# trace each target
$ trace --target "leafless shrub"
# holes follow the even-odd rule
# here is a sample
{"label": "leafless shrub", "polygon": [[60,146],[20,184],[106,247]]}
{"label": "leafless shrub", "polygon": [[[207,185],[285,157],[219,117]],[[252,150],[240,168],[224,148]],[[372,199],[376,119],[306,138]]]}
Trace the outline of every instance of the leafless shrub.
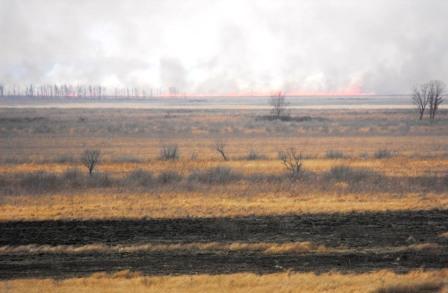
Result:
{"label": "leafless shrub", "polygon": [[270,97],[269,103],[271,106],[271,114],[273,118],[273,119],[277,119],[280,120],[284,117],[288,117],[289,116],[288,109],[289,104],[286,100],[285,96],[283,93],[279,92],[279,93]]}
{"label": "leafless shrub", "polygon": [[206,170],[196,171],[192,172],[188,178],[188,181],[192,182],[196,181],[197,182],[208,184],[223,184],[243,179],[242,174],[234,172],[232,169],[225,167],[217,167]]}
{"label": "leafless shrub", "polygon": [[433,81],[428,82],[429,91],[429,110],[430,120],[434,120],[440,105],[443,103],[443,96],[445,89],[445,84],[441,81],[437,80],[433,80]]}
{"label": "leafless shrub", "polygon": [[422,120],[426,109],[428,105],[429,101],[428,90],[428,84],[423,84],[418,87],[415,87],[413,91],[412,100],[414,104],[417,108],[417,110],[419,114],[419,120]]}
{"label": "leafless shrub", "polygon": [[419,115],[419,119],[422,120],[427,107],[429,107],[429,116],[430,120],[434,120],[440,105],[443,103],[443,96],[445,89],[445,84],[441,81],[437,80],[433,80],[414,88],[412,99],[413,103],[416,105]]}
{"label": "leafless shrub", "polygon": [[125,181],[125,185],[138,186],[149,186],[153,183],[154,179],[152,174],[151,173],[141,169],[136,169],[131,172],[126,176]]}
{"label": "leafless shrub", "polygon": [[190,160],[195,161],[198,159],[198,155],[196,151],[194,151],[191,153]]}
{"label": "leafless shrub", "polygon": [[373,155],[374,158],[379,159],[384,159],[392,157],[397,154],[395,152],[385,149],[379,149],[381,150],[377,150]]}
{"label": "leafless shrub", "polygon": [[329,180],[342,181],[350,183],[358,183],[367,179],[379,178],[381,175],[371,170],[359,168],[354,168],[347,166],[333,166],[325,175],[325,179]]}
{"label": "leafless shrub", "polygon": [[158,178],[157,178],[159,183],[166,184],[182,181],[182,177],[178,172],[174,171],[164,171],[159,174]]}
{"label": "leafless shrub", "polygon": [[216,141],[215,144],[215,149],[222,157],[225,161],[228,161],[228,158],[226,154],[225,149],[226,145],[224,141]]}
{"label": "leafless shrub", "polygon": [[246,156],[244,157],[243,158],[243,159],[248,160],[261,160],[266,159],[266,156],[262,155],[258,153],[254,150],[250,150]]}
{"label": "leafless shrub", "polygon": [[326,152],[326,158],[331,159],[341,159],[345,157],[344,153],[340,151],[334,150],[330,150]]}
{"label": "leafless shrub", "polygon": [[89,177],[87,179],[86,177],[87,187],[91,188],[95,188],[116,186],[117,184],[116,180],[112,180],[114,179],[107,173],[96,173],[91,176],[87,176]]}
{"label": "leafless shrub", "polygon": [[278,155],[279,159],[280,159],[292,178],[299,178],[301,174],[302,162],[302,157],[301,153],[297,153],[297,152],[294,148],[290,148],[284,151],[280,151]]}
{"label": "leafless shrub", "polygon": [[165,161],[172,160],[177,160],[179,157],[178,146],[173,144],[174,145],[164,145],[161,147],[160,154],[160,159]]}
{"label": "leafless shrub", "polygon": [[92,174],[97,164],[99,163],[100,159],[100,151],[98,150],[92,150],[86,149],[88,150],[85,150],[81,157],[81,163],[88,169],[89,175],[93,175]]}

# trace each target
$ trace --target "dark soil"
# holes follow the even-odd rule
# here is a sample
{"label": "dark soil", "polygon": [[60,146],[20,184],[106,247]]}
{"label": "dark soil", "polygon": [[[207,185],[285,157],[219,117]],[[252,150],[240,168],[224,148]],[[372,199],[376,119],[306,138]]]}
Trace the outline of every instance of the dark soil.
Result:
{"label": "dark soil", "polygon": [[[206,273],[210,274],[244,272],[264,273],[288,270],[322,272],[334,270],[345,272],[357,271],[367,271],[386,268],[401,272],[416,268],[448,268],[448,239],[438,236],[442,233],[448,231],[448,210],[369,213],[323,214],[257,217],[129,220],[45,221],[18,221],[0,222],[0,245],[79,245],[96,243],[115,244],[212,242],[272,242],[309,241],[331,247],[343,246],[353,248],[353,252],[345,254],[316,254],[312,253],[267,255],[255,251],[235,252],[206,252],[188,251],[166,252],[58,254],[46,253],[29,255],[19,254],[0,255],[0,278],[5,279],[28,277],[64,277],[79,276],[99,271],[114,271],[126,269],[141,271],[146,274],[183,274]],[[419,243],[438,243],[443,249],[436,251],[432,250],[408,251],[397,253],[364,253],[361,248],[406,246]]]}

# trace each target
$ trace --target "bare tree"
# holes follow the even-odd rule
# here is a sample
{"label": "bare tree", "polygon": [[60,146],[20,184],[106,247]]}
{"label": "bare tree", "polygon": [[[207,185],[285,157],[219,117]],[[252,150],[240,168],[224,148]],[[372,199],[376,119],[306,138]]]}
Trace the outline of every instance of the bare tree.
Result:
{"label": "bare tree", "polygon": [[163,145],[160,151],[160,159],[163,160],[167,161],[168,160],[176,160],[180,157],[179,156],[178,146],[174,144],[175,145]]}
{"label": "bare tree", "polygon": [[289,115],[288,110],[289,103],[286,100],[285,95],[281,92],[279,92],[279,93],[270,97],[269,103],[271,106],[271,114],[273,119],[275,119],[279,120]]}
{"label": "bare tree", "polygon": [[221,141],[217,141],[215,144],[215,150],[219,153],[220,153],[224,160],[227,161],[228,161],[228,157],[226,156],[225,149],[226,145],[225,142]]}
{"label": "bare tree", "polygon": [[427,107],[429,102],[429,98],[428,91],[429,87],[427,83],[423,84],[418,87],[415,87],[413,92],[412,99],[413,103],[416,105],[418,113],[419,113],[419,120],[423,120],[424,113]]}
{"label": "bare tree", "polygon": [[91,150],[87,149],[87,151],[86,149],[81,157],[81,161],[83,165],[87,168],[88,168],[89,175],[92,175],[94,170],[94,169],[99,162],[100,160],[100,151],[98,150]]}
{"label": "bare tree", "polygon": [[429,112],[430,120],[434,120],[437,113],[439,107],[443,102],[443,96],[445,89],[445,85],[442,81],[436,80],[432,80],[427,83],[428,87],[428,94]]}
{"label": "bare tree", "polygon": [[297,151],[293,148],[289,148],[289,149],[279,152],[279,158],[282,162],[285,167],[289,172],[292,178],[296,178],[295,179],[299,177],[301,173],[302,163],[302,157],[301,153],[297,153]]}

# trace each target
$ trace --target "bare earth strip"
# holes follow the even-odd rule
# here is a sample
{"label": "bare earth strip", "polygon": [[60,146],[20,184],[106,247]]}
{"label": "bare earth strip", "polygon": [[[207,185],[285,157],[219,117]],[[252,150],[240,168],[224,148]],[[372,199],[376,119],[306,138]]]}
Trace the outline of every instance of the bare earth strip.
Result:
{"label": "bare earth strip", "polygon": [[334,270],[349,272],[363,272],[381,269],[390,269],[401,272],[419,268],[439,269],[448,267],[448,238],[444,236],[448,230],[448,210],[430,210],[426,211],[376,212],[253,217],[140,220],[44,221],[0,222],[0,243],[1,247],[0,274],[2,278],[45,277],[65,277],[83,276],[100,271],[114,272],[125,268],[153,275],[176,274],[211,274],[248,272],[263,273],[281,272],[286,270],[312,272],[326,272]]}

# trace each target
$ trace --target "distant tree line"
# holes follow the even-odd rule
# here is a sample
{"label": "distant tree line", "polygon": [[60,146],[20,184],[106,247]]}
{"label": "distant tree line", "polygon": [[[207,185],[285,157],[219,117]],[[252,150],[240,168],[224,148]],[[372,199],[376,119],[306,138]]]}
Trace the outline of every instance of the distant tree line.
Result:
{"label": "distant tree line", "polygon": [[139,98],[167,95],[179,95],[179,91],[175,87],[171,87],[166,90],[159,88],[142,89],[137,87],[115,88],[109,88],[99,85],[80,85],[64,84],[60,85],[56,84],[38,85],[31,84],[26,86],[7,86],[0,83],[0,97],[6,96],[17,97],[87,97],[92,97],[99,98],[103,97],[130,98]]}

